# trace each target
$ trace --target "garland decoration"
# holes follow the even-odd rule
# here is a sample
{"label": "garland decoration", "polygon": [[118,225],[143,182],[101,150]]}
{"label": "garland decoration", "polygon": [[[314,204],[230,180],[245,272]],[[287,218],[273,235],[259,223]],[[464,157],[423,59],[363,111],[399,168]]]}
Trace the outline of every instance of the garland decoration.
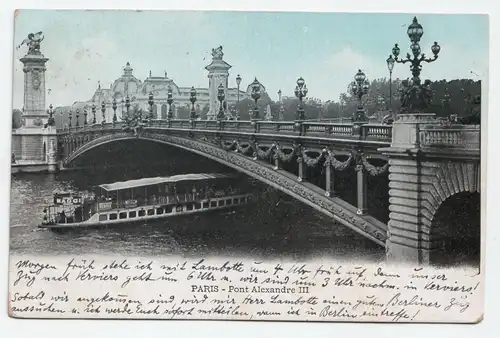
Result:
{"label": "garland decoration", "polygon": [[280,145],[276,145],[276,150],[274,158],[276,159],[276,158],[280,160],[282,162],[290,162],[293,158],[295,154],[296,150],[296,146],[294,145],[291,152],[287,154],[278,146]]}
{"label": "garland decoration", "polygon": [[236,141],[236,147],[237,151],[243,154],[243,155],[247,155],[253,152],[253,148],[251,144],[249,144],[246,146],[241,146],[241,145],[239,141]]}
{"label": "garland decoration", "polygon": [[338,171],[342,171],[346,169],[350,164],[353,159],[353,154],[351,153],[347,159],[347,160],[343,161],[343,162],[336,159],[335,155],[332,151],[328,150],[327,151],[326,159],[324,165],[325,166],[332,166],[334,169]]}
{"label": "garland decoration", "polygon": [[387,172],[389,166],[389,162],[382,166],[378,167],[373,165],[368,162],[368,158],[364,155],[363,156],[362,154],[361,159],[363,165],[367,171],[371,176],[377,176]]}
{"label": "garland decoration", "polygon": [[255,145],[257,156],[259,159],[268,160],[276,147],[276,144],[273,143],[266,151],[262,150],[256,142]]}
{"label": "garland decoration", "polygon": [[303,161],[306,165],[307,166],[312,168],[316,167],[319,163],[324,157],[325,152],[323,150],[320,154],[320,155],[315,158],[313,158],[307,155],[307,150],[306,148],[302,148],[301,151],[301,153]]}
{"label": "garland decoration", "polygon": [[220,144],[221,148],[227,151],[232,151],[235,146],[236,141],[234,140],[232,141],[221,141]]}

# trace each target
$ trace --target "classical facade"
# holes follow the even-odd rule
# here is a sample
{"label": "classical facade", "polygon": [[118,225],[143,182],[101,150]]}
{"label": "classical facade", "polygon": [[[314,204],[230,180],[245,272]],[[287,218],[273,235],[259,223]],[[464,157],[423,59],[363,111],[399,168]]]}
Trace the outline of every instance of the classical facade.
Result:
{"label": "classical facade", "polygon": [[[192,86],[180,86],[169,77],[166,71],[163,76],[155,76],[150,72],[149,76],[143,80],[136,77],[131,64],[127,62],[120,77],[113,82],[109,88],[102,88],[99,84],[93,96],[85,102],[76,102],[69,108],[72,112],[74,125],[76,109],[79,111],[80,124],[82,124],[84,111],[87,111],[87,118],[89,122],[93,120],[91,106],[96,105],[96,120],[99,124],[104,118],[109,123],[113,118],[112,104],[114,99],[118,105],[116,113],[119,118],[126,110],[125,104],[127,95],[129,97],[131,108],[138,107],[149,111],[149,94],[153,92],[154,100],[153,109],[159,119],[166,119],[168,110],[167,95],[169,86],[172,90],[174,118],[179,117],[178,110],[183,107],[191,110],[190,93]],[[217,97],[219,84],[223,84],[225,99],[224,107],[228,108],[237,103],[238,99],[242,100],[251,96],[251,85],[245,91],[240,89],[238,94],[238,88],[229,88],[229,70],[232,66],[223,60],[222,46],[212,50],[212,62],[204,68],[208,71],[208,88],[196,88],[197,98],[195,105],[196,109],[202,118],[215,118],[220,105]],[[102,101],[106,106],[104,117],[101,109]],[[261,90],[265,90],[265,86],[261,86]]]}

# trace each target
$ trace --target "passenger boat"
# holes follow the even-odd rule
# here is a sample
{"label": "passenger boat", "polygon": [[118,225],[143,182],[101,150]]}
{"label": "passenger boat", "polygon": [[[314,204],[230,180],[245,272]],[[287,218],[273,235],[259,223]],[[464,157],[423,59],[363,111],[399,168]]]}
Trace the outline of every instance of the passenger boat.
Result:
{"label": "passenger boat", "polygon": [[214,210],[232,208],[250,203],[254,199],[252,193],[246,192],[244,181],[237,175],[216,173],[206,174],[188,174],[164,177],[145,178],[99,185],[95,189],[93,194],[84,195],[67,192],[54,194],[53,203],[45,207],[42,224],[38,228],[51,229],[57,229],[118,224],[153,220]]}

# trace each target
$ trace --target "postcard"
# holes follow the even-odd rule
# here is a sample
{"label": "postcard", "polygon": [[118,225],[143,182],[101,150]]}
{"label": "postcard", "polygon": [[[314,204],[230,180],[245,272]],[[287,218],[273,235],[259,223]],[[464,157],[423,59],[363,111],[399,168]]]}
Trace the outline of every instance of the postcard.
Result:
{"label": "postcard", "polygon": [[12,130],[9,298],[8,313],[17,318],[142,319],[478,323],[484,315],[484,191],[486,177],[481,127],[488,115],[488,86],[489,23],[487,15],[209,11],[18,10],[15,15]]}

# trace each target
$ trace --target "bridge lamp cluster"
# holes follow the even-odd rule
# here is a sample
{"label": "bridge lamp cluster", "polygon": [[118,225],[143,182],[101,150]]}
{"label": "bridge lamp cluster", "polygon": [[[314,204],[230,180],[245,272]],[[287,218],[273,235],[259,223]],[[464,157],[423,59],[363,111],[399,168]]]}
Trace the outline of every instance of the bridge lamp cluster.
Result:
{"label": "bridge lamp cluster", "polygon": [[307,96],[308,90],[306,85],[305,84],[305,80],[301,77],[300,76],[296,83],[295,91],[294,92],[295,96],[299,99],[299,105],[297,111],[297,120],[304,120],[305,118],[305,114],[303,106],[303,98]]}
{"label": "bridge lamp cluster", "polygon": [[238,74],[236,78],[237,88],[238,92],[237,93],[237,101],[239,104],[240,98],[239,100],[240,90],[240,86],[242,79],[239,74]]}
{"label": "bridge lamp cluster", "polygon": [[[407,34],[411,42],[410,46],[411,54],[407,53],[405,58],[399,59],[400,49],[397,43],[392,49],[392,54],[394,57],[394,61],[398,63],[404,64],[408,62],[410,63],[410,70],[412,74],[412,80],[408,89],[408,93],[415,92],[419,92],[421,84],[420,75],[422,67],[421,63],[423,62],[430,63],[436,61],[441,48],[436,41],[431,47],[431,51],[433,54],[433,58],[426,58],[425,54],[421,53],[420,40],[424,33],[423,27],[418,22],[417,18],[415,16],[412,23],[407,30]],[[422,97],[412,97],[413,101],[414,101],[413,106],[423,108],[426,104],[422,101]],[[403,102],[403,105],[407,105],[407,102]],[[419,90],[412,90],[417,89]]]}
{"label": "bridge lamp cluster", "polygon": [[129,115],[129,110],[131,105],[130,103],[130,99],[128,95],[127,95],[125,99],[125,106],[127,115]]}
{"label": "bridge lamp cluster", "polygon": [[106,109],[106,105],[104,101],[102,101],[101,106],[102,118],[102,122],[103,124],[106,123],[106,119],[105,115]]}
{"label": "bridge lamp cluster", "polygon": [[261,96],[261,86],[257,79],[255,78],[251,85],[252,89],[251,96],[254,101],[254,108],[252,112],[252,120],[258,120],[259,118],[259,109],[257,103]]}
{"label": "bridge lamp cluster", "polygon": [[351,89],[353,94],[357,97],[358,101],[358,105],[352,122],[365,122],[368,120],[364,111],[364,108],[362,103],[362,99],[364,95],[368,93],[369,89],[369,82],[367,81],[365,73],[359,69],[355,75],[354,80],[351,85]]}
{"label": "bridge lamp cluster", "polygon": [[93,115],[93,117],[92,124],[96,124],[96,109],[97,109],[95,104],[92,104],[91,111]]}
{"label": "bridge lamp cluster", "polygon": [[223,102],[225,98],[224,87],[221,82],[221,84],[219,84],[218,89],[217,97],[219,101],[219,110],[217,115],[217,119],[220,120],[224,119],[224,111]]}
{"label": "bridge lamp cluster", "polygon": [[78,108],[76,111],[76,125],[74,126],[78,127],[79,125],[79,120],[80,112]]}
{"label": "bridge lamp cluster", "polygon": [[117,114],[116,116],[117,104],[115,97],[112,102],[112,108],[114,112],[113,115],[113,124],[117,122]]}
{"label": "bridge lamp cluster", "polygon": [[169,85],[167,89],[167,102],[169,106],[169,109],[167,115],[167,119],[172,119],[173,117],[172,104],[174,100],[173,99],[173,94],[172,87]]}
{"label": "bridge lamp cluster", "polygon": [[198,117],[195,110],[195,103],[197,100],[197,94],[196,90],[193,85],[190,91],[190,96],[191,108],[190,117],[192,121]]}
{"label": "bridge lamp cluster", "polygon": [[152,92],[149,93],[148,102],[149,106],[150,118],[153,119],[157,117],[155,116],[154,115],[154,111],[153,106],[155,102],[154,101],[154,96]]}

